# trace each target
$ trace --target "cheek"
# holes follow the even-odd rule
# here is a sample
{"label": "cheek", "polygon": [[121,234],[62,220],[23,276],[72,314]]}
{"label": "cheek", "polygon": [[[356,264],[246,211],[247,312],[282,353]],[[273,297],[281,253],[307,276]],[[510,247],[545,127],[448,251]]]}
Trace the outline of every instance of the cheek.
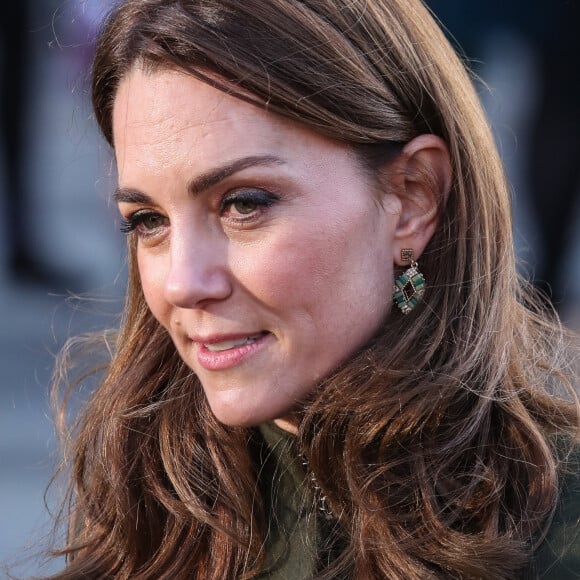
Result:
{"label": "cheek", "polygon": [[288,311],[293,306],[307,308],[308,304],[316,301],[323,289],[327,286],[329,278],[334,278],[341,267],[340,253],[327,236],[303,231],[299,236],[295,230],[291,232],[279,232],[275,239],[270,238],[267,244],[263,244],[249,251],[245,248],[231,255],[232,267],[240,283],[255,297],[267,306]]}
{"label": "cheek", "polygon": [[137,261],[141,285],[145,300],[154,317],[167,329],[169,325],[170,308],[164,297],[165,261],[157,257],[137,252]]}
{"label": "cheek", "polygon": [[388,289],[392,284],[392,266],[388,260],[389,250],[379,246],[373,222],[362,218],[359,223],[346,224],[342,221],[332,224],[321,224],[318,228],[299,231],[297,227],[283,233],[241,259],[233,258],[237,265],[238,279],[256,299],[285,318],[290,317],[301,317],[306,320],[321,333],[333,332],[333,327],[345,324],[358,324],[358,318],[365,327],[380,321],[388,309],[389,299]]}

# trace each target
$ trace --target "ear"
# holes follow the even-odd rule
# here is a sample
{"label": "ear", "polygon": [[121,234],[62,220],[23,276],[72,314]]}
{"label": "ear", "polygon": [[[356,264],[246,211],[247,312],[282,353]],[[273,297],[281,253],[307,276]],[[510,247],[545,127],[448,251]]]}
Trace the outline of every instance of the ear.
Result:
{"label": "ear", "polygon": [[432,134],[423,134],[408,142],[390,167],[390,178],[395,194],[399,199],[401,209],[394,234],[394,262],[399,265],[408,265],[401,258],[401,249],[412,248],[416,260],[421,255],[437,228],[440,212],[446,201],[452,182],[452,172],[448,147],[442,139]]}

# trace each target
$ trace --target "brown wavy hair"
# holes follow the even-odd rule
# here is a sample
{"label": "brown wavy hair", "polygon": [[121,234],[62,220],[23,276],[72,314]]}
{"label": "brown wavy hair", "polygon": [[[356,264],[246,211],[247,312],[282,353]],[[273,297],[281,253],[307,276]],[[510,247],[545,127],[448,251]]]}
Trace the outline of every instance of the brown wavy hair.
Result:
{"label": "brown wavy hair", "polygon": [[[112,12],[99,37],[93,72],[93,105],[98,124],[113,149],[112,108],[120,80],[136,65],[180,69],[257,106],[293,119],[325,135],[350,144],[372,171],[377,169],[398,145],[426,132],[440,136],[449,146],[454,179],[448,201],[440,207],[440,225],[420,261],[429,285],[424,304],[406,318],[393,308],[376,337],[320,385],[301,413],[297,441],[332,508],[345,543],[341,556],[320,572],[320,578],[396,579],[457,578],[511,578],[527,564],[548,523],[558,498],[559,464],[554,435],[578,441],[579,408],[566,358],[567,338],[556,319],[547,315],[516,272],[509,198],[503,170],[487,123],[468,73],[421,0],[127,0]],[[135,261],[135,245],[130,239],[128,298],[120,331],[104,341],[111,355],[103,367],[103,378],[66,437],[72,484],[63,517],[69,522],[68,543],[59,553],[68,555],[68,567],[54,578],[230,579],[255,577],[263,567],[264,513],[257,488],[256,429],[221,426],[210,411],[198,379],[180,359],[166,331],[155,321],[144,300]],[[61,398],[55,389],[63,433],[67,401],[74,386]]]}

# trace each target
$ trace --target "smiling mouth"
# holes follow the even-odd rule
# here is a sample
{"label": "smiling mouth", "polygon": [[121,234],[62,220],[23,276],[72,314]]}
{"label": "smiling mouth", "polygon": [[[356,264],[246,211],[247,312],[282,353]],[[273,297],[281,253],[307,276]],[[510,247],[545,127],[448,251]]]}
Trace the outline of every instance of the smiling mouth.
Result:
{"label": "smiling mouth", "polygon": [[221,352],[234,349],[254,343],[269,333],[264,331],[254,335],[212,343],[204,343],[203,345],[209,352]]}

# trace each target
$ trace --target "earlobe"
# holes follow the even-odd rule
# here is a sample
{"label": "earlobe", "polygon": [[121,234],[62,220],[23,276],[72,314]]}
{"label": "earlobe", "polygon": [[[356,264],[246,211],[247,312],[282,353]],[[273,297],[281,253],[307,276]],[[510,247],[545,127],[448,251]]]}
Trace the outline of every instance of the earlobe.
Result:
{"label": "earlobe", "polygon": [[401,266],[401,248],[413,248],[415,257],[419,257],[436,230],[441,210],[445,203],[452,183],[452,172],[448,147],[442,139],[433,134],[417,136],[405,146],[394,164],[395,187],[401,203],[401,211],[395,233],[394,262]]}

